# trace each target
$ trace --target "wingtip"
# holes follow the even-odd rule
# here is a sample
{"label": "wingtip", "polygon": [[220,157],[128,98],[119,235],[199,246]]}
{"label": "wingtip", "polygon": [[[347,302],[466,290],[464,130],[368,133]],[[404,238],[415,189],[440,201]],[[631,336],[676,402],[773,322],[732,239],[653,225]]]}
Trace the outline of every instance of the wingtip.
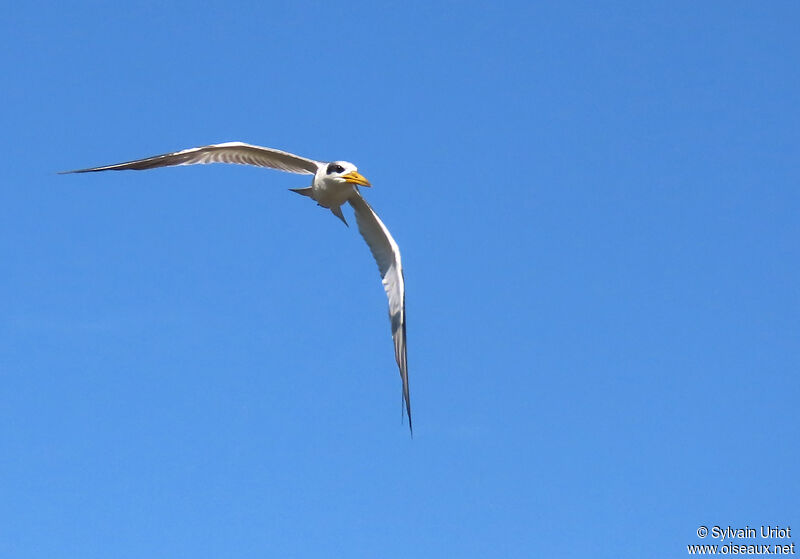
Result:
{"label": "wingtip", "polygon": [[75,174],[86,173],[98,171],[105,169],[90,168],[86,168],[88,169],[82,169],[63,171],[58,171],[57,173],[58,175]]}
{"label": "wingtip", "polygon": [[404,404],[401,408],[401,416],[407,417],[409,430],[412,440],[413,438],[413,427],[412,423],[410,406],[407,402],[403,397],[403,404]]}

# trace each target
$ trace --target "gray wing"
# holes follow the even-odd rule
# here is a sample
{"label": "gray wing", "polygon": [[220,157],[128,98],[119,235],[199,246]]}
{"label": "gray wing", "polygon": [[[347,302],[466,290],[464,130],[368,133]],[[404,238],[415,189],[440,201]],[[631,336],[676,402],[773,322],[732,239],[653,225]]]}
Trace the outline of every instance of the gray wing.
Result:
{"label": "gray wing", "polygon": [[216,163],[230,163],[272,168],[278,170],[302,174],[315,174],[322,163],[279,150],[252,145],[240,142],[230,142],[189,149],[155,156],[133,161],[110,165],[64,172],[65,173],[80,173],[113,170],[145,170],[161,167],[185,165]]}
{"label": "gray wing", "polygon": [[410,430],[412,430],[410,399],[406,349],[405,288],[400,252],[397,244],[384,224],[366,201],[357,191],[348,201],[353,208],[359,230],[369,247],[378,265],[383,285],[389,300],[389,311],[396,358],[403,386],[403,396],[408,416]]}

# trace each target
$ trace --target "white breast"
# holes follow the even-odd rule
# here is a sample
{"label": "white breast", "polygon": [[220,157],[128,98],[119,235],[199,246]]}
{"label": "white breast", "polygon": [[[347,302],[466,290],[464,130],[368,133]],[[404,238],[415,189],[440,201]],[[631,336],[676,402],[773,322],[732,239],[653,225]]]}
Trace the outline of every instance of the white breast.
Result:
{"label": "white breast", "polygon": [[315,178],[313,186],[314,199],[322,206],[328,208],[334,208],[340,206],[348,200],[355,192],[354,186],[349,183],[336,182],[330,181],[324,178]]}

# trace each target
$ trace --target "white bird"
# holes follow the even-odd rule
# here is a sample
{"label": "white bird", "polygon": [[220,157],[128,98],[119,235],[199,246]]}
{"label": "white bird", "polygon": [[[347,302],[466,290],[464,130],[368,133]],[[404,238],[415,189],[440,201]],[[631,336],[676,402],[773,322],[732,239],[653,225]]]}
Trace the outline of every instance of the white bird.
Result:
{"label": "white bird", "polygon": [[284,151],[237,142],[228,142],[169,153],[123,163],[64,172],[63,174],[93,172],[111,170],[145,170],[161,167],[212,163],[219,162],[266,167],[288,172],[314,175],[310,187],[289,190],[313,199],[318,205],[328,209],[347,225],[341,209],[342,204],[347,202],[353,207],[359,230],[369,247],[377,263],[389,302],[389,311],[396,358],[402,382],[402,392],[410,429],[413,435],[406,352],[405,290],[400,251],[395,241],[386,227],[358,190],[358,186],[371,186],[367,179],[358,172],[356,166],[346,161],[321,162],[295,155]]}

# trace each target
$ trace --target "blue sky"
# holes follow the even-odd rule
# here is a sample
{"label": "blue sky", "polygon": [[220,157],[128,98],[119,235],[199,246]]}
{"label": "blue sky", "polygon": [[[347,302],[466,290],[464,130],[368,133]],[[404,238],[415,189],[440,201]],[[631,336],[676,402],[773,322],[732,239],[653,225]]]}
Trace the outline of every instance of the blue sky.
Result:
{"label": "blue sky", "polygon": [[[318,557],[679,557],[698,539],[697,526],[800,525],[797,470],[800,381],[800,213],[799,7],[791,2],[567,3],[226,3],[200,8],[179,3],[30,3],[18,4],[0,20],[3,140],[0,214],[0,556],[17,558]],[[60,177],[56,171],[110,163],[233,139],[274,147],[322,160],[349,159],[376,185],[364,193],[401,246],[406,272],[410,377],[415,437],[405,427],[384,296],[374,262],[356,230],[286,189],[307,186],[308,178],[266,170],[219,165]]]}

